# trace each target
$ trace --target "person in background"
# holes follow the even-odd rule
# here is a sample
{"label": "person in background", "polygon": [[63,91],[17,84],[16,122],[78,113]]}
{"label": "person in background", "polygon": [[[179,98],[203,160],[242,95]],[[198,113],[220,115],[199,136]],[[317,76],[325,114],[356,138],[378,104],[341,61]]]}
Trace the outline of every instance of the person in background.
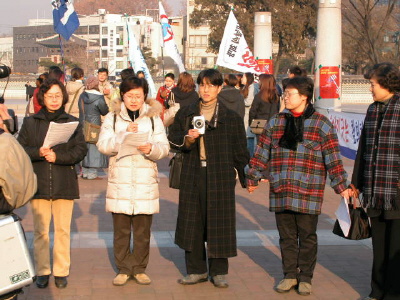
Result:
{"label": "person in background", "polygon": [[105,100],[108,106],[110,111],[114,108],[112,106],[111,97],[112,91],[111,84],[108,79],[109,73],[108,69],[106,68],[99,68],[98,71],[98,75],[97,75],[99,82],[99,89],[101,93],[105,96]]}
{"label": "person in background", "polygon": [[[85,121],[97,125],[101,125],[101,116],[105,116],[109,111],[108,107],[105,101],[104,95],[99,90],[99,82],[97,77],[93,76],[89,76],[85,83],[86,90],[82,93],[79,99],[79,117],[81,124]],[[97,179],[98,177],[98,168],[108,168],[108,159],[105,155],[101,154],[95,144],[87,143],[88,152],[82,162],[82,178],[90,180]]]}
{"label": "person in background", "polygon": [[[236,169],[240,183],[244,188],[244,168],[248,162],[249,156],[246,146],[246,140],[243,121],[239,115],[218,101],[218,93],[222,90],[223,78],[219,70],[209,69],[200,72],[197,79],[201,101],[182,108],[177,113],[173,123],[169,128],[168,138],[173,148],[182,152],[184,156],[180,180],[178,216],[175,237],[175,243],[181,248],[185,250],[185,258],[187,275],[177,281],[181,284],[188,285],[207,281],[209,276],[215,287],[220,288],[229,287],[225,276],[228,272],[228,258],[237,256],[235,219],[236,221],[235,202]],[[190,126],[194,118],[202,115],[205,120],[205,134],[200,134],[199,130]]]}
{"label": "person in background", "polygon": [[43,82],[45,80],[48,78],[48,74],[47,72],[40,74],[36,81],[36,88],[34,91],[33,97],[32,99],[34,108],[34,112],[35,114],[39,112],[40,111],[42,107],[39,103],[37,96],[39,91],[40,86]]}
{"label": "person in background", "polygon": [[242,83],[244,86],[241,91],[242,94],[244,98],[245,108],[244,124],[247,138],[247,147],[250,154],[251,157],[254,151],[256,141],[256,137],[251,131],[249,125],[249,113],[251,105],[254,99],[254,91],[255,87],[254,80],[254,75],[251,73],[245,73],[243,77],[242,78]]}
{"label": "person in background", "polygon": [[[167,156],[169,151],[169,143],[166,136],[164,125],[159,117],[162,107],[156,100],[147,98],[149,88],[146,80],[135,77],[128,77],[120,84],[120,105],[107,115],[103,124],[97,146],[100,152],[110,157],[110,161],[106,199],[106,211],[112,213],[114,234],[114,240],[113,245],[115,262],[118,272],[112,283],[118,286],[125,285],[130,278],[134,278],[138,284],[146,285],[151,283],[151,279],[145,272],[149,260],[150,248],[151,227],[153,215],[159,212],[159,198],[157,161]],[[139,132],[146,134],[146,142],[124,154],[120,153],[124,146],[124,137],[129,133],[136,133]],[[131,236],[133,232],[133,250],[131,250]]]}
{"label": "person in background", "polygon": [[237,77],[233,74],[226,74],[224,77],[224,85],[221,91],[218,95],[218,101],[224,104],[227,108],[232,110],[236,112],[244,120],[245,112],[245,106],[244,97],[236,87],[238,81]]}
{"label": "person in background", "polygon": [[120,72],[121,82],[124,80],[128,77],[135,76],[135,73],[133,68],[127,68],[125,69],[124,69]]}
{"label": "person in background", "polygon": [[25,85],[26,89],[26,101],[28,101],[32,98],[33,94],[33,92],[35,88],[31,86],[29,82],[28,81]]}
{"label": "person in background", "polygon": [[173,87],[174,88],[175,87],[175,83],[174,81],[175,77],[173,73],[168,73],[165,75],[164,84],[164,85],[160,87],[157,93],[156,98],[156,99],[163,107],[164,108],[162,114],[161,113],[161,117],[163,120],[163,115],[165,108],[165,100],[169,98],[168,97]]}
{"label": "person in background", "polygon": [[136,76],[139,78],[145,78],[145,73],[144,72],[140,70],[140,71],[137,72]]}
{"label": "person in background", "polygon": [[48,78],[51,79],[56,79],[60,81],[64,84],[65,84],[65,75],[63,71],[57,66],[51,66],[50,68],[49,66],[49,71]]}
{"label": "person in background", "polygon": [[[32,167],[31,161],[25,151],[13,136],[8,131],[7,121],[10,117],[7,108],[4,104],[0,104],[0,215],[12,214],[13,210],[26,204],[33,196],[37,189],[37,179]],[[22,289],[17,289],[0,296],[0,300],[16,300]]]}
{"label": "person in background", "polygon": [[46,79],[40,87],[38,98],[42,108],[36,115],[25,118],[18,136],[18,140],[30,158],[38,181],[38,189],[31,202],[34,227],[34,257],[37,277],[36,284],[38,288],[47,288],[52,271],[50,263],[50,224],[53,217],[54,231],[53,264],[53,272],[56,288],[63,288],[67,287],[67,279],[70,269],[70,227],[72,216],[74,200],[79,198],[79,192],[78,181],[74,166],[84,158],[87,152],[86,143],[84,139],[82,126],[79,122],[77,127],[67,143],[59,144],[50,148],[43,145],[49,126],[50,122],[63,123],[78,121],[78,119],[66,113],[64,107],[68,100],[68,94],[63,83],[56,79]]}
{"label": "person in background", "polygon": [[298,286],[297,291],[300,295],[309,296],[312,290],[311,283],[317,259],[317,225],[322,205],[327,173],[329,174],[331,185],[335,192],[348,199],[347,178],[340,155],[339,143],[334,127],[327,117],[315,111],[311,103],[313,95],[314,85],[311,79],[304,77],[297,77],[289,80],[284,96],[286,108],[282,113],[277,114],[271,119],[261,135],[253,157],[246,168],[247,188],[250,193],[257,189],[264,172],[268,167],[270,171],[269,182],[270,182],[269,203],[270,211],[275,212],[275,219],[278,228],[284,278],[275,288],[276,292],[285,293]]}
{"label": "person in background", "polygon": [[66,88],[68,95],[68,101],[65,106],[65,111],[69,114],[73,115],[74,117],[79,118],[79,109],[78,104],[80,96],[83,92],[85,88],[83,84],[84,73],[83,69],[76,67],[71,70],[71,76],[72,80],[67,82],[66,87]]}
{"label": "person in background", "polygon": [[199,99],[198,93],[195,90],[195,84],[192,75],[186,72],[179,73],[179,76],[177,86],[173,87],[170,93],[166,102],[166,108],[170,107],[168,102],[173,94],[176,103],[179,103],[180,107],[181,108],[185,107],[193,103],[198,103]]}
{"label": "person in background", "polygon": [[[368,107],[359,143],[353,171],[352,182],[357,189],[363,193],[362,206],[367,208],[367,213],[370,218],[372,233],[373,258],[371,280],[371,294],[364,300],[400,300],[400,288],[399,284],[400,272],[400,201],[399,170],[400,136],[400,73],[398,67],[390,63],[381,63],[373,66],[364,76],[371,84],[370,90],[372,94],[374,102]],[[353,192],[349,190],[352,196]]]}
{"label": "person in background", "polygon": [[234,87],[236,88],[240,91],[244,88],[244,84],[242,84],[242,82],[243,74],[237,74],[235,75],[238,81],[237,80],[237,85]]}

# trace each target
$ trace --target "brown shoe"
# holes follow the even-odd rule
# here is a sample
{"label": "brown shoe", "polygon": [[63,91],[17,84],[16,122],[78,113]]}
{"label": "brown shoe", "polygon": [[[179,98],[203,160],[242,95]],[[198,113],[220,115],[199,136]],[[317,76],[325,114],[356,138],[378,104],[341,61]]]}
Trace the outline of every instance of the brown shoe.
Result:
{"label": "brown shoe", "polygon": [[125,285],[128,281],[130,277],[129,275],[120,273],[121,274],[117,274],[117,275],[113,280],[113,285],[120,286],[121,286]]}
{"label": "brown shoe", "polygon": [[136,274],[135,273],[134,278],[138,284],[145,285],[149,285],[151,282],[151,278],[150,280],[149,276],[144,273],[138,273],[140,274]]}
{"label": "brown shoe", "polygon": [[284,293],[288,292],[297,285],[297,279],[282,279],[274,288],[274,290],[279,293]]}

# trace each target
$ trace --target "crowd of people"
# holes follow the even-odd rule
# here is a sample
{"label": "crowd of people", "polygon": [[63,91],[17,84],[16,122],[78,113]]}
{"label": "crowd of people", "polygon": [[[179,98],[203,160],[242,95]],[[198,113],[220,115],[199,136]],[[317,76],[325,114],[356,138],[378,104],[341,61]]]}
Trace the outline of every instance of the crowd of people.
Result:
{"label": "crowd of people", "polygon": [[[341,160],[338,138],[334,127],[327,117],[316,111],[313,105],[314,82],[303,69],[294,65],[280,87],[271,74],[222,74],[213,68],[201,71],[195,83],[192,75],[186,72],[180,73],[176,85],[174,73],[168,73],[155,98],[149,98],[149,87],[143,72],[126,69],[121,72],[122,83],[114,89],[108,80],[108,69],[100,68],[96,76],[85,77],[82,68],[71,69],[71,80],[65,83],[65,74],[57,67],[39,76],[32,98],[34,111],[25,118],[17,139],[29,158],[37,179],[37,189],[30,202],[34,218],[34,258],[37,276],[36,287],[47,288],[52,273],[58,288],[67,288],[70,265],[70,229],[74,200],[79,198],[79,176],[86,180],[98,180],[98,169],[108,168],[108,181],[105,203],[106,211],[112,214],[114,235],[113,244],[115,265],[118,271],[112,282],[116,286],[124,285],[132,278],[139,284],[149,285],[152,281],[146,271],[149,260],[152,216],[159,212],[159,196],[157,161],[166,157],[172,151],[183,155],[179,193],[178,215],[174,242],[184,251],[187,274],[177,281],[185,286],[210,280],[218,289],[230,286],[226,277],[229,267],[228,259],[237,255],[235,219],[235,186],[237,181],[251,193],[263,182],[269,182],[269,210],[274,212],[281,251],[283,278],[274,288],[277,293],[285,293],[294,288],[301,296],[312,294],[312,280],[317,259],[317,226],[322,207],[327,176],[334,191],[347,199],[354,196]],[[400,298],[400,289],[397,283],[400,276],[400,193],[398,164],[400,149],[400,71],[391,63],[380,63],[364,75],[370,82],[374,102],[369,106],[361,136],[351,184],[364,194],[362,202],[372,222],[373,265],[370,295],[364,299],[390,300]],[[58,123],[78,122],[68,142],[49,147],[43,144],[51,122]],[[179,107],[170,126],[166,127],[163,121],[164,112],[177,103]],[[0,138],[7,130],[8,112],[0,106]],[[87,124],[101,127],[98,138],[94,141],[88,138]],[[54,223],[53,267],[50,261],[50,222]],[[264,120],[266,125],[257,132],[253,127],[254,120]],[[3,200],[3,213],[11,210]]]}

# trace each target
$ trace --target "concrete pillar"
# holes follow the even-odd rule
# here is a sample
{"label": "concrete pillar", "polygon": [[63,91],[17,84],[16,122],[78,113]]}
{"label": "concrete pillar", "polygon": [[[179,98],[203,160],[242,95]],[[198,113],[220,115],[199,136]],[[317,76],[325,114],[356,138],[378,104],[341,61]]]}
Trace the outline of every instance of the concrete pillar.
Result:
{"label": "concrete pillar", "polygon": [[272,49],[272,31],[271,12],[255,12],[254,40],[254,56],[263,70],[263,73],[273,74]]}
{"label": "concrete pillar", "polygon": [[342,66],[341,68],[342,58],[341,21],[341,0],[319,0],[317,27],[316,55],[315,70],[315,106],[317,110],[322,113],[327,114],[328,110],[335,110],[340,111],[341,107],[341,76]]}

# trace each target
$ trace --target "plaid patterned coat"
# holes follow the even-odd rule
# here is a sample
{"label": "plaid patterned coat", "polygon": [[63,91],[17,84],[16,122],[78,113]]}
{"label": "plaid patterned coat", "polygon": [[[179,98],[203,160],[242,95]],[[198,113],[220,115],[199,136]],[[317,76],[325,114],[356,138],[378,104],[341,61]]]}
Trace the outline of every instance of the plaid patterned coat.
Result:
{"label": "plaid patterned coat", "polygon": [[280,212],[286,210],[309,214],[320,214],[322,204],[327,172],[331,180],[331,187],[339,194],[347,188],[347,176],[340,157],[339,145],[335,129],[329,120],[320,113],[314,112],[309,118],[304,121],[304,127],[303,142],[297,144],[297,152],[279,146],[279,141],[284,132],[286,122],[285,113],[290,113],[287,109],[271,119],[262,133],[254,155],[246,169],[247,184],[253,186],[257,185],[262,176],[261,172],[269,166],[270,170],[270,211]]}
{"label": "plaid patterned coat", "polygon": [[[209,258],[220,258],[236,256],[237,252],[236,246],[235,207],[235,179],[236,175],[235,168],[238,172],[242,186],[245,187],[244,167],[248,164],[249,154],[246,145],[246,138],[243,121],[236,113],[228,109],[220,102],[217,127],[213,129],[207,129],[204,137],[207,159],[207,249]],[[183,150],[184,156],[180,186],[178,216],[175,238],[175,243],[180,247],[191,252],[193,242],[198,237],[193,234],[196,226],[201,226],[199,207],[199,194],[196,186],[199,181],[200,163],[199,144],[198,140],[188,148],[184,147],[180,148],[171,144],[172,148]],[[187,133],[193,116],[199,116],[199,102],[180,109],[176,114],[174,123],[169,128],[168,138],[173,144],[181,145]]]}

